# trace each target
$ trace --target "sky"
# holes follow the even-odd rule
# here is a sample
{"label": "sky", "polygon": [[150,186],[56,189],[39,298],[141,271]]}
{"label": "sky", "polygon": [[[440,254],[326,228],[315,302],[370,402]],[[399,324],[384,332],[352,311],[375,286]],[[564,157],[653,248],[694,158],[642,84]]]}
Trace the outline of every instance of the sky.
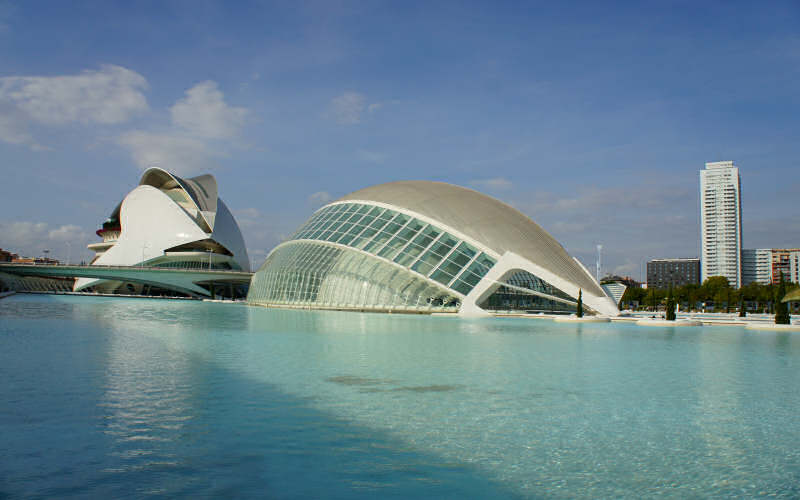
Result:
{"label": "sky", "polygon": [[598,244],[603,246],[603,272],[639,277],[646,259],[699,256],[699,173],[705,162],[732,160],[741,169],[744,247],[800,247],[800,32],[800,2],[711,1],[605,2],[335,1],[308,2],[190,1],[0,1],[0,247],[26,255],[89,260],[87,245],[100,239],[93,233],[151,165],[189,177],[211,172],[217,179],[220,195],[235,215],[256,266],[322,204],[373,184],[410,179],[441,181],[473,188],[504,201],[531,217],[592,270]]}

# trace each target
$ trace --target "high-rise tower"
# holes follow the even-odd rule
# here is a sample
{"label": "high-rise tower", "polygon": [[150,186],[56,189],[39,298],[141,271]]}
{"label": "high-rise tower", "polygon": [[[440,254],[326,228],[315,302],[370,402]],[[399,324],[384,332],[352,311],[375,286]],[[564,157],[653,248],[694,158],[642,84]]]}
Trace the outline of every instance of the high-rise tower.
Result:
{"label": "high-rise tower", "polygon": [[731,161],[705,163],[705,169],[700,171],[701,233],[702,245],[701,268],[701,280],[703,281],[712,276],[725,276],[730,284],[738,289],[742,284],[741,249],[742,241],[740,183],[739,170]]}

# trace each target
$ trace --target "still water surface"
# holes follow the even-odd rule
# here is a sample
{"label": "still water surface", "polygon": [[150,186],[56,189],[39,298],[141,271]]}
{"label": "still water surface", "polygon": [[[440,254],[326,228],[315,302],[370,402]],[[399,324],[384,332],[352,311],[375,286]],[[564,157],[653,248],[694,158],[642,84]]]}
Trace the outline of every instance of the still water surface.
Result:
{"label": "still water surface", "polygon": [[648,328],[616,324],[569,325],[534,319],[465,320],[416,316],[279,310],[200,302],[48,296],[16,296],[0,301],[0,497],[69,497],[450,498],[747,497],[772,495],[788,498],[800,497],[800,335],[720,327]]}

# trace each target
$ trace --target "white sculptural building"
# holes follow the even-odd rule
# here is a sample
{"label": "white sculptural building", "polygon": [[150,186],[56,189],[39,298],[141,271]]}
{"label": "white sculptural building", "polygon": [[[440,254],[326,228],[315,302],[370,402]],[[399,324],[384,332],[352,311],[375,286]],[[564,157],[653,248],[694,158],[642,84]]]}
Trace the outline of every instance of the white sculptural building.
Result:
{"label": "white sculptural building", "polygon": [[[249,259],[241,232],[233,216],[223,201],[218,197],[216,180],[211,174],[185,179],[159,168],[150,168],[144,172],[138,185],[116,207],[97,234],[103,238],[102,242],[88,245],[96,254],[90,264],[98,266],[138,266],[154,268],[165,268],[249,271]],[[86,278],[80,278],[75,282],[74,291],[91,290],[106,293],[142,293],[144,284]]]}
{"label": "white sculptural building", "polygon": [[354,192],[321,208],[287,241],[274,248],[252,279],[247,299],[250,304],[279,307],[422,313],[455,312],[464,315],[486,315],[495,310],[515,310],[568,312],[575,311],[579,292],[585,309],[594,314],[619,315],[616,302],[606,294],[588,270],[535,222],[511,206],[473,190],[440,182],[403,181],[377,185]]}

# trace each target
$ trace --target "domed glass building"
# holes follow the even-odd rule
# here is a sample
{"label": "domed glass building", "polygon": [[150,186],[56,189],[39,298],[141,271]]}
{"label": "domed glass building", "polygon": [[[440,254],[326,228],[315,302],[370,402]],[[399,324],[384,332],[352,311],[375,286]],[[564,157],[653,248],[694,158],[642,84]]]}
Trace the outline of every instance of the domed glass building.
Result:
{"label": "domed glass building", "polygon": [[512,207],[474,190],[439,182],[402,181],[378,185],[354,192],[319,209],[291,238],[274,249],[253,277],[248,294],[248,303],[266,306],[418,313],[457,312],[463,315],[480,315],[499,310],[574,312],[580,291],[584,306],[591,314],[618,315],[618,308],[587,270],[552,237],[528,217]]}

